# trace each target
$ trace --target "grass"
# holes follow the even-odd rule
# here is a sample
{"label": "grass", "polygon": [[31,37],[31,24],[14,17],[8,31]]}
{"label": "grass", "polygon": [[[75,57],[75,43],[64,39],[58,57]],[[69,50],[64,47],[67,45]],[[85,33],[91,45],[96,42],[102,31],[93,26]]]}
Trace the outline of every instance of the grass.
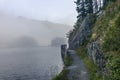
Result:
{"label": "grass", "polygon": [[[99,18],[96,21],[93,29],[92,30],[92,35],[90,39],[90,41],[89,41],[78,49],[76,50],[80,58],[83,59],[84,62],[88,71],[90,76],[90,80],[119,80],[120,78],[119,73],[120,75],[120,36],[119,38],[120,34],[120,13],[119,15],[120,11],[120,0],[111,0],[115,2],[110,2],[109,4],[104,11],[103,15]],[[104,51],[104,56],[107,56],[106,61],[107,61],[106,66],[106,67],[108,71],[108,79],[106,79],[101,75],[100,74],[99,69],[90,58],[88,58],[87,49],[86,45],[87,45],[88,42],[93,42],[98,40],[102,40],[101,43],[103,53]],[[67,74],[70,72],[66,70],[63,70],[60,74],[53,79],[54,80],[68,80],[67,78]],[[70,66],[72,64],[72,60],[70,56],[68,56],[65,60],[65,66]]]}
{"label": "grass", "polygon": [[[107,80],[120,80],[120,74],[119,76],[120,72],[120,3],[119,5],[120,1],[120,0],[113,0],[113,2],[110,2],[108,6],[106,8],[104,12],[104,15],[103,15],[98,19],[97,20],[94,27],[92,33],[93,31],[92,36],[90,40],[92,40],[89,42],[93,42],[98,40],[101,39],[102,41],[101,40],[101,45],[103,53],[106,58],[106,64],[107,74],[108,72],[107,76]],[[91,63],[86,61],[88,61],[86,58],[85,63],[87,62],[87,64],[89,64],[88,67],[89,70],[90,65],[89,63]],[[83,54],[79,54],[82,56],[83,56]],[[95,79],[90,79],[93,80]],[[97,78],[96,80],[98,80]]]}
{"label": "grass", "polygon": [[69,72],[69,70],[65,70],[65,68],[61,73],[53,78],[53,80],[68,80],[67,75]]}
{"label": "grass", "polygon": [[107,64],[106,62],[106,67],[108,71],[108,74],[107,79],[104,79],[101,74],[100,76],[98,73],[99,69],[89,57],[88,59],[87,48],[86,46],[88,43],[82,46],[78,49],[77,48],[77,52],[80,58],[83,59],[90,76],[90,80],[119,80],[120,78],[119,73],[120,75],[120,3],[119,5],[120,1],[120,0],[115,0],[114,2],[110,2],[109,4],[104,11],[103,15],[96,20],[94,28],[92,29],[92,33],[89,43],[90,41],[90,43],[95,41],[100,40],[102,49],[104,56],[108,57],[106,58]]}
{"label": "grass", "polygon": [[108,73],[109,73],[107,77],[108,77],[108,80],[120,80],[120,53],[119,55],[120,51],[117,52],[108,52],[107,59],[108,60],[106,64],[106,69],[107,67]]}
{"label": "grass", "polygon": [[[68,80],[67,74],[69,73],[69,70],[63,69],[61,73],[53,78],[53,80]],[[64,63],[65,67],[72,65],[73,61],[73,60],[69,53],[68,52],[66,59],[65,57]]]}
{"label": "grass", "polygon": [[116,18],[110,21],[111,22],[111,26],[106,33],[104,39],[103,37],[103,41],[102,45],[103,49],[105,52],[110,51],[118,51],[120,48],[120,14],[117,15],[119,16],[114,17]]}
{"label": "grass", "polygon": [[[110,3],[106,9],[105,11],[105,15],[100,18],[102,19],[98,19],[96,23],[96,27],[95,25],[93,33],[94,32],[96,32],[97,35],[102,36],[102,43],[101,41],[102,50],[104,54],[105,57],[106,55],[106,65],[107,71],[108,75],[107,73],[108,80],[120,80],[120,74],[119,76],[120,72],[120,3],[119,5],[120,1],[120,0],[115,0],[115,1]],[[101,38],[99,37],[97,38],[96,35],[93,35],[92,39],[94,40],[95,39]]]}
{"label": "grass", "polygon": [[71,65],[73,62],[73,60],[69,53],[68,54],[65,60],[64,59],[64,64],[66,67]]}
{"label": "grass", "polygon": [[119,2],[120,2],[119,0],[116,0],[116,2],[110,2],[109,4],[104,11],[102,16],[99,18],[98,18],[92,31],[93,33],[91,38],[91,42],[94,41],[98,40],[100,37],[104,37],[104,36],[111,26],[110,23],[110,21],[116,17],[116,14],[117,16],[120,10],[120,6]]}
{"label": "grass", "polygon": [[80,58],[83,59],[84,62],[88,71],[90,76],[90,80],[106,80],[99,74],[96,73],[99,71],[99,68],[94,64],[93,59],[92,61],[89,57],[88,59],[87,52],[87,48],[85,44],[84,46],[82,46],[78,49],[76,50]]}
{"label": "grass", "polygon": [[119,76],[120,72],[120,12],[118,11],[119,12],[118,15],[115,16],[110,22],[111,22],[111,26],[107,32],[106,33],[104,38],[103,39],[102,48],[104,52],[104,56],[105,54],[107,56],[107,60],[106,67],[108,71],[109,74],[108,75],[109,79],[112,80],[119,80],[120,78],[120,74]]}

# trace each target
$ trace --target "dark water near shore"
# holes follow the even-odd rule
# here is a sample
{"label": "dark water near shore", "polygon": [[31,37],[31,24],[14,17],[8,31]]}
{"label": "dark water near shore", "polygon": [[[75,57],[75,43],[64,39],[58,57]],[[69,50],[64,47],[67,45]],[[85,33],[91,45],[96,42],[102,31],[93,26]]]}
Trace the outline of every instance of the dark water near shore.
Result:
{"label": "dark water near shore", "polygon": [[62,62],[60,52],[60,48],[56,47],[40,47],[36,48],[14,48],[4,49],[0,49],[0,80],[51,80],[53,76],[54,76],[59,73],[62,69]]}

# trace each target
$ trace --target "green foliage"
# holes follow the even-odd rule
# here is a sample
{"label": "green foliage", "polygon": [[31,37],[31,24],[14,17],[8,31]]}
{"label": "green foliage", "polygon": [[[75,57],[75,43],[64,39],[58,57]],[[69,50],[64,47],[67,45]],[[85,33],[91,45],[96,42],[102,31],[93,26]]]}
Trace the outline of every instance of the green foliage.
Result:
{"label": "green foliage", "polygon": [[53,78],[53,80],[68,80],[67,75],[69,72],[69,70],[65,70],[65,68],[59,75]]}
{"label": "green foliage", "polygon": [[77,48],[77,52],[80,58],[83,59],[87,57],[87,50],[86,46],[81,46],[78,50]]}
{"label": "green foliage", "polygon": [[[67,75],[69,72],[69,70],[63,69],[63,71],[58,75],[53,78],[53,80],[68,80]],[[71,65],[73,62],[73,60],[70,54],[68,53],[66,58],[65,59],[64,63],[66,67]]]}
{"label": "green foliage", "polygon": [[99,69],[93,62],[93,61],[88,58],[87,55],[87,50],[86,46],[79,47],[81,48],[76,51],[78,51],[78,55],[83,59],[90,74],[90,79],[93,80],[120,80],[120,7],[119,0],[111,0],[111,1],[104,12],[102,16],[97,19],[94,27],[92,31],[93,32],[89,42],[97,41],[98,40],[100,41],[102,45],[102,49],[104,53],[104,56],[108,57],[105,59],[107,60],[106,67],[108,71],[108,74],[107,79],[104,79],[101,74],[101,76],[95,73],[100,70]]}
{"label": "green foliage", "polygon": [[[110,21],[115,18],[116,14],[117,16],[120,10],[120,4],[118,3],[109,3],[109,4],[106,9],[102,14],[101,17],[99,17],[96,21],[95,25],[92,31],[94,35],[92,35],[91,40],[91,41],[95,41],[99,39],[101,36],[101,38],[105,36],[104,35],[107,31],[108,29],[109,31],[110,26],[111,28]],[[116,0],[118,1],[120,0]]]}
{"label": "green foliage", "polygon": [[119,80],[120,78],[120,4],[117,2],[120,0],[111,0],[111,1],[105,11],[104,15],[100,17],[97,21],[93,30],[93,34],[91,38],[91,41],[95,41],[100,39],[100,38],[102,39],[101,43],[102,45],[102,49],[104,53],[105,57],[106,55],[107,64],[106,62],[106,67],[108,71],[108,74],[107,79],[110,80]]}
{"label": "green foliage", "polygon": [[94,63],[91,59],[87,58],[85,58],[84,61],[89,72],[90,78],[90,80],[106,80],[101,76],[103,75],[97,74],[99,72],[99,68],[95,65],[97,64],[94,64]]}
{"label": "green foliage", "polygon": [[71,54],[68,54],[64,62],[65,66],[70,66],[73,62],[73,60],[71,56],[69,55]]}
{"label": "green foliage", "polygon": [[109,1],[116,2],[116,0],[115,0],[111,0]]}
{"label": "green foliage", "polygon": [[104,51],[118,51],[120,48],[120,15],[117,19],[117,21],[116,19],[114,24],[114,20],[112,26],[110,27],[105,36],[103,40],[103,45],[102,46]]}
{"label": "green foliage", "polygon": [[106,54],[107,58],[107,62],[106,67],[108,70],[108,74],[109,80],[119,80],[120,78],[120,16],[118,12],[118,16],[117,16],[112,20],[111,21],[111,26],[108,31],[107,31],[103,40],[102,46],[104,53],[108,53]]}
{"label": "green foliage", "polygon": [[87,45],[86,43],[78,49],[77,48],[77,52],[80,58],[84,60],[86,66],[90,74],[90,79],[93,80],[120,80],[120,0],[108,0],[110,1],[108,5],[105,9],[101,16],[96,20],[95,25],[92,31],[93,32],[89,42],[99,41],[101,43],[103,52],[104,52],[104,56],[106,56],[106,68],[108,71],[107,75],[107,79],[103,78],[103,76],[98,74],[99,68],[95,65],[93,61],[87,57],[87,50],[86,45]]}
{"label": "green foliage", "polygon": [[108,56],[108,61],[106,65],[106,66],[108,70],[108,74],[109,80],[119,80],[120,78],[120,54],[115,53],[117,54],[114,53],[116,52],[110,52]]}
{"label": "green foliage", "polygon": [[97,71],[99,71],[99,68],[94,64],[93,59],[92,61],[89,57],[88,59],[87,53],[87,49],[86,45],[81,46],[78,50],[77,48],[77,52],[80,58],[83,59],[84,63],[85,63],[86,67],[88,70],[90,76],[90,80],[106,80],[99,74],[97,74]]}

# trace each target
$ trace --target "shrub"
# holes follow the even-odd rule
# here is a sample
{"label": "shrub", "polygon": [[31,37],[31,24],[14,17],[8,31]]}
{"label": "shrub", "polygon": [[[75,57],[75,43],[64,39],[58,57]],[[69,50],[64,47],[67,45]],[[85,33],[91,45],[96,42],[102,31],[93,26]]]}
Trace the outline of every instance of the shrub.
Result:
{"label": "shrub", "polygon": [[65,66],[70,66],[73,62],[73,60],[70,54],[68,54],[64,62]]}
{"label": "shrub", "polygon": [[120,46],[120,16],[115,20],[114,25],[113,23],[111,29],[110,27],[107,33],[106,34],[106,35],[103,40],[103,45],[102,46],[104,51],[115,51],[119,50]]}
{"label": "shrub", "polygon": [[65,70],[65,68],[59,75],[53,78],[53,80],[68,80],[67,75],[69,72],[69,70]]}
{"label": "shrub", "polygon": [[94,65],[93,59],[92,61],[89,57],[88,59],[87,53],[87,49],[86,45],[81,46],[78,50],[77,48],[77,52],[80,58],[83,59],[83,60],[88,71],[90,76],[90,80],[106,80],[99,74],[96,73],[100,70],[99,69],[96,65],[95,63]]}
{"label": "shrub", "polygon": [[109,53],[108,60],[107,64],[106,65],[107,70],[108,68],[108,74],[109,80],[119,80],[120,78],[120,55],[115,55],[115,52],[111,52],[113,53]]}

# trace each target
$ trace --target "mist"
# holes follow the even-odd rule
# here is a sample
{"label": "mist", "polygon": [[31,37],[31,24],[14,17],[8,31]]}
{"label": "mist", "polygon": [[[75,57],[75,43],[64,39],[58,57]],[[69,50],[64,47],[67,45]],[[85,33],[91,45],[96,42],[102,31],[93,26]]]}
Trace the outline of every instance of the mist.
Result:
{"label": "mist", "polygon": [[52,40],[57,37],[64,38],[66,37],[66,32],[68,32],[71,28],[72,27],[67,25],[55,23],[48,21],[41,21],[29,19],[22,17],[17,17],[1,14],[0,15],[0,48],[15,47],[24,47],[22,46],[26,47],[31,46],[33,47],[38,46],[46,46],[50,45]]}

